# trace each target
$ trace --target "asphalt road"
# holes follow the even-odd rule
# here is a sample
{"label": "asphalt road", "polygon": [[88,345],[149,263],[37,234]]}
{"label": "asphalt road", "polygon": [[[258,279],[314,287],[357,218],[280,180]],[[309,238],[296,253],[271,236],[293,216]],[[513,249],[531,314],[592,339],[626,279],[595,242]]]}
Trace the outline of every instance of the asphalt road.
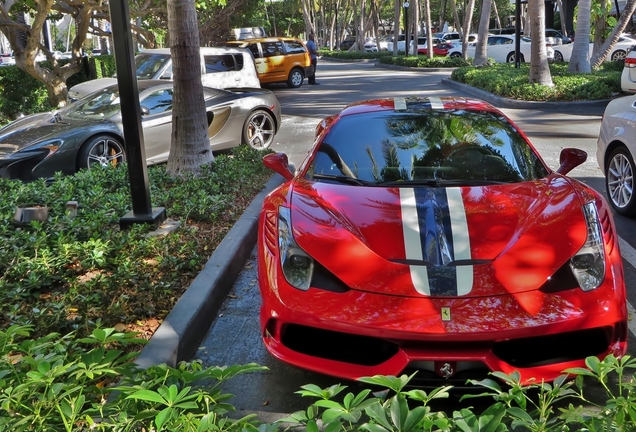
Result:
{"label": "asphalt road", "polygon": [[[259,303],[255,257],[253,252],[225,302],[217,318],[202,342],[195,356],[207,366],[254,363],[267,366],[269,371],[239,376],[226,383],[222,389],[237,396],[230,401],[240,411],[257,412],[262,420],[273,420],[281,418],[288,413],[305,408],[310,402],[293,393],[305,384],[312,383],[325,387],[342,381],[287,366],[271,357],[264,349],[259,334]],[[371,63],[342,63],[319,61],[316,80],[322,85],[290,89],[283,85],[271,86],[282,104],[283,124],[274,149],[286,152],[294,164],[301,164],[313,139],[314,128],[323,117],[333,114],[351,102],[369,98],[416,95],[429,96],[472,96],[459,90],[443,85],[441,80],[450,76],[448,71],[384,69]],[[589,160],[569,174],[604,192],[603,179],[596,162],[595,151],[601,117],[598,109],[591,108],[576,114],[559,113],[552,109],[503,109],[529,137],[550,167],[557,169],[561,148],[576,147],[587,151]],[[636,305],[636,241],[630,235],[636,227],[636,222],[616,215],[624,260],[630,305]],[[636,344],[633,339],[636,327],[632,322],[630,355],[636,354]],[[356,383],[344,383],[352,390],[360,388]],[[564,106],[566,112],[573,106]],[[315,342],[329,344],[328,340]]]}

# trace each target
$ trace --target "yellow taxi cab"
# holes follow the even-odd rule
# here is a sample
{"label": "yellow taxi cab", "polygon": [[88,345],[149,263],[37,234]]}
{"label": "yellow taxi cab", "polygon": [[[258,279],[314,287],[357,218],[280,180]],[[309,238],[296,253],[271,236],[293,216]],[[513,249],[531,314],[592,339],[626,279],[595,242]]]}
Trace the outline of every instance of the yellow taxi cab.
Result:
{"label": "yellow taxi cab", "polygon": [[230,41],[226,42],[226,46],[248,48],[253,54],[256,68],[260,83],[264,84],[286,82],[289,87],[296,88],[301,86],[311,66],[311,62],[308,50],[304,43],[299,39],[286,37],[267,37],[254,39]]}

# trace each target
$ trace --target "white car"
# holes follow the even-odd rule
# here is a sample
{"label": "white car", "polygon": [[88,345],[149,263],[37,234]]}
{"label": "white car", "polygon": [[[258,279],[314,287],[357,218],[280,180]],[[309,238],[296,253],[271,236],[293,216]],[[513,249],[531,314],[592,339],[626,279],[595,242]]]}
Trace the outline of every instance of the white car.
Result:
{"label": "white car", "polygon": [[[636,45],[636,40],[630,35],[625,34],[620,36],[611,53],[607,56],[606,60],[615,61],[626,59],[627,55],[631,52],[633,46]],[[554,61],[560,61],[569,62],[571,57],[574,44],[572,42],[567,44],[557,45],[553,47],[555,52]],[[593,53],[593,43],[589,43],[590,57]]]}
{"label": "white car", "polygon": [[[487,57],[493,59],[499,63],[508,63],[515,62],[515,35],[489,35],[487,43]],[[531,39],[523,36],[520,40],[520,62],[530,61],[531,53]],[[451,57],[457,57],[462,55],[461,45],[449,51],[447,55]],[[467,48],[468,57],[475,58],[476,43],[470,43]],[[554,49],[550,46],[546,46],[546,52],[548,60],[552,60],[554,56]]]}
{"label": "white car", "polygon": [[[221,89],[243,87],[260,88],[260,82],[256,70],[254,58],[251,52],[244,48],[224,47],[200,47],[202,82],[204,86]],[[170,49],[166,48],[144,50],[135,57],[136,76],[138,80],[153,79],[172,80],[172,63]],[[116,78],[107,77],[84,82],[71,87],[68,92],[68,101],[73,102],[93,92],[104,88],[117,82]]]}
{"label": "white car", "polygon": [[636,151],[636,96],[628,96],[612,100],[606,107],[602,120],[597,146],[596,156],[599,166],[605,175],[605,182],[608,199],[611,205],[617,213],[627,216],[636,216],[636,210],[635,183],[634,176],[636,169],[634,162],[634,155]]}

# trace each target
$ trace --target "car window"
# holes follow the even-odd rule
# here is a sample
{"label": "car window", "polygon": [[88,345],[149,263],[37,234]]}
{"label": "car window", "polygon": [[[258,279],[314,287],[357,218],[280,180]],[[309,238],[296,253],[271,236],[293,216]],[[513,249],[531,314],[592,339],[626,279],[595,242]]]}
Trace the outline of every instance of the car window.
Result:
{"label": "car window", "polygon": [[150,115],[161,113],[163,113],[172,109],[173,93],[173,89],[162,89],[151,93],[141,101],[140,100],[140,105],[148,109]]}
{"label": "car window", "polygon": [[255,58],[259,58],[261,57],[258,46],[256,43],[251,43],[247,45],[247,47],[252,53],[254,57]]}
{"label": "car window", "polygon": [[135,57],[136,73],[137,79],[152,79],[157,72],[170,60],[170,55],[166,54],[156,54],[142,53]]}
{"label": "car window", "polygon": [[306,51],[305,47],[299,42],[295,41],[286,41],[284,42],[287,54],[301,53],[305,53]]}
{"label": "car window", "polygon": [[107,118],[112,116],[119,112],[120,108],[120,100],[118,91],[109,88],[105,88],[84,99],[72,104],[61,111],[63,117],[78,118]]}
{"label": "car window", "polygon": [[230,54],[224,54],[222,55],[204,55],[205,73],[210,73],[232,71],[236,69],[235,66],[234,56]]}
{"label": "car window", "polygon": [[283,43],[280,41],[275,41],[271,42],[261,42],[261,46],[263,51],[263,56],[266,57],[278,56],[283,55]]}
{"label": "car window", "polygon": [[395,113],[377,112],[343,117],[330,129],[310,166],[309,174],[354,175],[357,179],[377,183],[395,181],[425,181],[430,180],[515,182],[533,180],[547,176],[547,170],[536,154],[513,126],[503,117],[492,113],[460,110],[426,110],[420,113],[416,112]]}

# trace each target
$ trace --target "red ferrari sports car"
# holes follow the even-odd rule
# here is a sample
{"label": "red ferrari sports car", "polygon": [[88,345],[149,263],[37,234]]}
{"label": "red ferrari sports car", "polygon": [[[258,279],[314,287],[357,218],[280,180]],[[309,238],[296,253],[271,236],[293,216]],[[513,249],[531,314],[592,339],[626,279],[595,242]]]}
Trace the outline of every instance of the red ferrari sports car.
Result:
{"label": "red ferrari sports car", "polygon": [[[450,43],[442,43],[437,45],[433,46],[433,52],[434,56],[447,56],[449,51],[454,48],[454,45]],[[418,50],[418,54],[428,55],[427,54],[427,48],[419,48]]]}
{"label": "red ferrari sports car", "polygon": [[292,173],[285,153],[267,155],[263,162],[287,180],[264,200],[258,232],[258,277],[262,300],[261,317],[262,337],[267,350],[278,359],[301,368],[347,379],[376,375],[398,375],[415,371],[422,383],[464,385],[467,378],[481,379],[491,371],[519,372],[523,380],[554,380],[565,368],[583,366],[586,356],[622,355],[626,352],[627,330],[626,297],[621,257],[610,207],[599,193],[565,174],[586,160],[585,151],[564,148],[557,171],[548,168],[524,133],[500,111],[483,101],[455,98],[408,98],[366,100],[349,106],[318,124],[314,145],[300,168]]}

